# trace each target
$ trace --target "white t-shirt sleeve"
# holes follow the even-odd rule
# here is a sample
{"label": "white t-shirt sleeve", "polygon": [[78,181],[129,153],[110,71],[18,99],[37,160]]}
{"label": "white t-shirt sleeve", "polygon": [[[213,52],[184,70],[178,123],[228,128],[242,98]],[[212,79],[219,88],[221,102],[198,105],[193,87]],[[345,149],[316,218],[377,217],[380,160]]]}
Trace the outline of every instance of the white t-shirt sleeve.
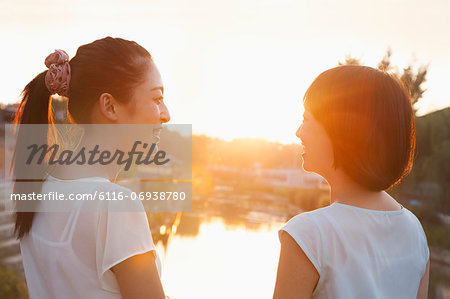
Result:
{"label": "white t-shirt sleeve", "polygon": [[312,217],[309,213],[302,213],[289,220],[286,224],[278,233],[280,240],[283,232],[287,233],[294,239],[317,270],[321,277],[323,273],[323,241],[324,241],[319,227]]}
{"label": "white t-shirt sleeve", "polygon": [[130,201],[130,190],[126,188],[121,188],[115,192],[123,192],[128,193],[128,200],[120,201],[109,201],[104,203],[107,207],[107,212],[100,212],[96,235],[96,256],[97,272],[101,287],[105,290],[113,292],[121,292],[114,274],[111,270],[112,267],[125,260],[135,255],[155,250],[146,214],[144,209],[140,200]]}
{"label": "white t-shirt sleeve", "polygon": [[[418,227],[419,235],[419,240],[421,244],[423,260],[424,260],[424,264],[426,265],[430,257],[430,253],[428,245],[427,238],[422,225],[416,216],[414,216],[415,219]],[[424,275],[426,270],[426,266],[425,266],[422,272],[421,276],[423,276]]]}
{"label": "white t-shirt sleeve", "polygon": [[420,233],[422,240],[423,247],[425,259],[427,262],[430,256],[430,253],[427,241],[427,238],[425,233],[421,224],[419,224],[420,229]]}

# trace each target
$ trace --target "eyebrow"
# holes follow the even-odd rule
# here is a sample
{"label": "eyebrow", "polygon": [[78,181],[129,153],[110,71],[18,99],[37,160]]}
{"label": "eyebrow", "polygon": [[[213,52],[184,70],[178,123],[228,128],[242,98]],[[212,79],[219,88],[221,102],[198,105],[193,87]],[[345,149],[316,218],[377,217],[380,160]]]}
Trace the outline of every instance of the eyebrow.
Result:
{"label": "eyebrow", "polygon": [[162,94],[164,94],[164,87],[160,86],[156,87],[155,87],[150,90],[151,91],[157,90],[161,90]]}

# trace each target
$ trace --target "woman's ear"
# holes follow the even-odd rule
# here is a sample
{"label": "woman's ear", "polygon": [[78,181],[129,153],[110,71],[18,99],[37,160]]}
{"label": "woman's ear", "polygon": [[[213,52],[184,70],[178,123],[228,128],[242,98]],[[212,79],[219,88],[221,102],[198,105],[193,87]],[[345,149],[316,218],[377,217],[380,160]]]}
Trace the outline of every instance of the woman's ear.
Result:
{"label": "woman's ear", "polygon": [[99,100],[99,106],[101,114],[108,119],[112,121],[117,121],[119,117],[118,114],[118,103],[114,97],[110,94],[108,93],[104,93],[100,95]]}

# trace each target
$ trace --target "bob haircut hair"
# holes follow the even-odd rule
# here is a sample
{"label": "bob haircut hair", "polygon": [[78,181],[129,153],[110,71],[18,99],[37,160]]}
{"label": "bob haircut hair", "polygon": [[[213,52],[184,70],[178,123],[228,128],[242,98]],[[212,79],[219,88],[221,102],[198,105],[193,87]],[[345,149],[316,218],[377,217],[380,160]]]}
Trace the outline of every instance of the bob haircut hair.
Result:
{"label": "bob haircut hair", "polygon": [[357,183],[369,190],[376,191],[386,190],[399,183],[411,171],[415,150],[415,136],[414,113],[409,93],[402,82],[394,76],[370,67],[355,65],[344,65],[323,72],[315,79],[304,95],[303,102],[305,109],[311,113],[325,129],[331,140],[334,152],[334,169],[340,168]]}

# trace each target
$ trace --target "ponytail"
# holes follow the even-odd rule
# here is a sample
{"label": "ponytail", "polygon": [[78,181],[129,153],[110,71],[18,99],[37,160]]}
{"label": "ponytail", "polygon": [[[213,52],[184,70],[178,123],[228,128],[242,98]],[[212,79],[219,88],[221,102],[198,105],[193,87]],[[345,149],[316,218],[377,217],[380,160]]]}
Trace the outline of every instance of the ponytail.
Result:
{"label": "ponytail", "polygon": [[[18,125],[17,135],[17,139],[14,153],[12,166],[14,183],[13,192],[21,194],[34,192],[38,194],[41,190],[43,180],[31,182],[18,183],[15,178],[23,178],[24,173],[18,173],[23,171],[23,167],[18,167],[16,158],[20,157],[19,151],[23,150],[20,144],[26,140],[25,132],[20,127],[21,124],[46,124],[51,123],[51,94],[45,84],[46,70],[35,77],[32,81],[27,84],[22,93],[22,99],[16,114],[14,121],[16,128]],[[15,215],[15,226],[14,233],[19,240],[23,237],[30,231],[35,213],[34,211],[29,212],[25,212],[21,209],[17,208]],[[28,203],[19,201],[15,203],[20,207]],[[42,138],[47,138],[47,130],[42,131]]]}

